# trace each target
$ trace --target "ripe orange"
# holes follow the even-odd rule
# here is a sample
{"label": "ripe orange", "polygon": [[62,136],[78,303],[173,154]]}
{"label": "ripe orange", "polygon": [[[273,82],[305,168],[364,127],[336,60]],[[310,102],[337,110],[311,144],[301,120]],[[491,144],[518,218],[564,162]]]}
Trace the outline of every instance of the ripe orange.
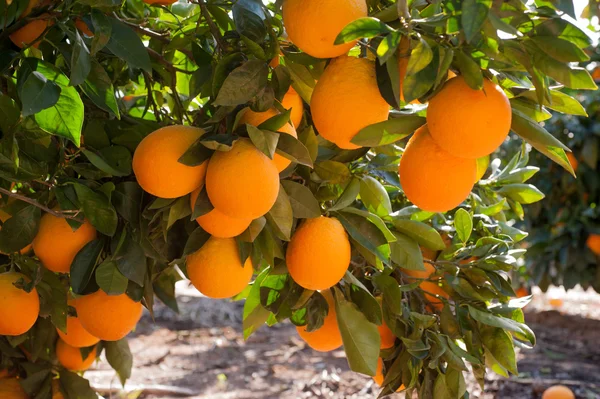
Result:
{"label": "ripe orange", "polygon": [[253,266],[250,258],[246,259],[245,263],[242,265],[236,241],[232,238],[223,238],[211,237],[199,250],[188,256],[186,260],[188,275],[193,285],[204,295],[211,298],[228,298],[236,295],[243,291],[251,280],[253,273]]}
{"label": "ripe orange", "polygon": [[575,399],[575,396],[571,389],[565,386],[561,385],[556,385],[547,389],[543,394],[542,399]]}
{"label": "ripe orange", "polygon": [[329,306],[329,310],[322,326],[314,332],[306,332],[306,326],[297,326],[296,328],[299,335],[312,349],[321,352],[327,352],[332,351],[338,348],[343,344],[337,321],[334,299],[330,291],[326,290],[321,292]]}
{"label": "ripe orange", "polygon": [[[28,46],[39,38],[49,26],[53,26],[54,22],[48,14],[44,14],[39,17],[44,19],[37,19],[30,22],[10,35],[9,37],[12,42],[20,48],[23,48]],[[38,41],[32,46],[36,48],[39,47],[40,41]]]}
{"label": "ripe orange", "polygon": [[294,281],[304,288],[314,290],[325,290],[336,284],[341,280],[349,266],[351,258],[351,247],[347,234],[342,225],[337,219],[321,216],[321,217],[305,220],[295,232],[288,245],[286,253],[286,259],[288,270]]}
{"label": "ripe orange", "polygon": [[19,382],[16,378],[7,378],[0,380],[0,398],[5,399],[29,399],[29,397],[26,393],[21,386]]}
{"label": "ripe orange", "polygon": [[359,147],[350,141],[360,130],[369,125],[387,120],[390,107],[380,93],[377,83],[374,62],[364,58],[358,58],[343,56],[332,61],[321,76],[313,92],[311,100],[311,108],[313,121],[320,135],[343,149],[355,149]]}
{"label": "ripe orange", "polygon": [[[10,215],[2,210],[1,208],[0,211],[0,221],[4,224],[7,220],[11,218],[11,215]],[[31,244],[30,244],[23,248],[19,251],[21,254],[25,254],[31,250]],[[2,254],[1,250],[0,253],[1,254]],[[1,225],[0,228],[1,230]]]}
{"label": "ripe orange", "polygon": [[282,9],[283,21],[290,41],[303,51],[316,58],[334,58],[347,53],[355,45],[357,41],[339,45],[334,45],[335,40],[340,32],[350,23],[362,17],[368,17],[368,9],[366,0],[285,0]]}
{"label": "ripe orange", "polygon": [[[396,337],[392,331],[387,325],[383,319],[382,324],[377,326],[379,333],[381,338],[380,349],[388,349],[394,346]],[[377,301],[378,301],[381,307],[382,304],[382,297],[376,297]]]}
{"label": "ripe orange", "polygon": [[429,260],[436,260],[437,256],[437,251],[429,249],[430,248],[425,247],[421,247],[421,250],[423,258]]}
{"label": "ripe orange", "polygon": [[78,18],[75,21],[75,25],[78,30],[85,35],[89,37],[93,37],[94,33],[90,30],[87,24],[82,19]]}
{"label": "ripe orange", "polygon": [[276,201],[280,189],[279,175],[276,167],[272,161],[255,147],[249,139],[241,139],[236,142],[231,150],[226,152],[216,151],[209,161],[206,177],[206,187],[209,198],[214,207],[223,213],[231,217],[240,218],[255,219],[266,214]]}
{"label": "ripe orange", "polygon": [[[447,299],[449,296],[440,286],[438,282],[442,277],[431,277],[436,271],[435,267],[428,263],[424,263],[425,270],[423,271],[402,269],[404,273],[410,276],[407,280],[411,283],[418,280],[423,280],[419,285],[420,288],[425,291],[424,296],[429,303],[438,310],[443,308],[443,302],[434,295],[440,296]],[[434,281],[427,281],[427,279],[432,280]]]}
{"label": "ripe orange", "polygon": [[499,86],[488,79],[484,79],[483,90],[472,90],[461,75],[447,81],[439,92],[430,100],[427,115],[427,122],[432,137],[440,147],[449,153],[457,157],[475,159],[488,155],[497,149],[507,137],[511,127],[512,113],[509,99]]}
{"label": "ripe orange", "polygon": [[398,49],[398,68],[400,88],[399,90],[400,94],[400,100],[404,102],[404,96],[403,92],[404,86],[404,81],[406,77],[408,64],[410,59],[410,55],[411,51],[410,46],[410,40],[407,36],[403,36],[400,42]]}
{"label": "ripe orange", "polygon": [[400,180],[405,194],[412,203],[424,210],[432,212],[445,212],[458,206],[468,197],[476,180],[477,164],[475,159],[458,158],[442,150],[430,136],[427,124],[418,129],[410,139],[401,160],[399,168]]}
{"label": "ripe orange", "polygon": [[[27,7],[20,16],[19,18],[23,18],[30,14],[34,7],[40,7],[45,5],[49,5],[51,2],[51,0],[29,0],[28,6]],[[12,2],[7,0],[6,3],[10,5],[11,3]]]}
{"label": "ripe orange", "polygon": [[[267,120],[279,114],[280,113],[276,109],[272,108],[264,112],[255,112],[248,108],[240,119],[240,124],[249,124],[254,126],[258,126]],[[291,161],[284,157],[276,153],[273,158],[273,162],[279,173],[290,165]],[[279,132],[285,133],[297,138],[297,132],[292,124],[287,123],[279,129]]]}
{"label": "ripe orange", "polygon": [[87,370],[93,363],[96,357],[97,351],[95,347],[84,360],[82,356],[80,348],[77,348],[70,346],[60,339],[58,339],[56,347],[56,355],[59,362],[62,366],[68,370],[78,372]]}
{"label": "ripe orange", "polygon": [[164,6],[171,5],[177,2],[179,0],[143,0],[143,2],[150,5],[154,5],[158,6],[162,5]]}
{"label": "ripe orange", "polygon": [[288,91],[285,95],[282,100],[282,104],[284,108],[288,110],[291,109],[291,119],[293,126],[297,128],[300,124],[303,118],[304,104],[302,99],[292,86],[290,86]]}
{"label": "ripe orange", "polygon": [[[252,221],[252,219],[240,219],[229,217],[215,208],[208,213],[198,217],[196,220],[201,227],[207,232],[213,236],[220,238],[231,238],[239,235],[246,230]],[[191,206],[193,210],[200,191],[200,188],[191,193]]]}
{"label": "ripe orange", "polygon": [[567,152],[567,157],[572,166],[574,171],[577,171],[579,163],[577,159],[573,153],[571,152]]}
{"label": "ripe orange", "polygon": [[516,296],[519,298],[525,297],[530,295],[529,292],[526,287],[520,287],[520,288],[516,290]]}
{"label": "ripe orange", "polygon": [[[376,371],[376,375],[373,378],[373,379],[377,385],[382,386],[385,377],[383,374],[383,362],[381,358],[380,359],[379,357]],[[397,390],[397,392],[404,390],[404,385],[401,385]]]}
{"label": "ripe orange", "polygon": [[140,302],[135,302],[125,294],[113,296],[109,296],[103,290],[99,290],[92,294],[80,297],[75,300],[75,305],[79,319],[84,329],[94,336],[105,341],[116,341],[122,339],[134,329],[142,314],[143,307]]}
{"label": "ripe orange", "polygon": [[269,61],[269,66],[273,68],[275,68],[280,65],[280,56],[279,54],[275,56],[274,56],[270,62]]}
{"label": "ripe orange", "polygon": [[587,239],[586,244],[591,251],[596,255],[600,255],[600,234],[590,234]]}
{"label": "ripe orange", "polygon": [[207,163],[192,167],[183,164],[177,161],[190,147],[194,142],[204,134],[204,130],[188,126],[175,125],[162,128],[157,130],[144,138],[136,149],[133,159],[133,170],[140,186],[149,193],[161,198],[177,198],[188,194],[203,184]]}
{"label": "ripe orange", "polygon": [[563,307],[564,303],[564,300],[561,298],[554,297],[550,298],[548,302],[551,307],[555,308],[559,308]]}
{"label": "ripe orange", "polygon": [[54,216],[50,214],[44,214],[41,219],[40,223],[39,230],[33,242],[34,253],[41,261],[47,269],[57,273],[69,273],[71,265],[77,253],[88,243],[92,241],[96,238],[96,229],[86,220],[84,224],[74,232],[65,219]]}
{"label": "ripe orange", "polygon": [[592,78],[596,81],[600,80],[600,67],[596,67],[592,72],[591,74]]}
{"label": "ripe orange", "polygon": [[30,330],[35,323],[38,317],[40,308],[40,303],[37,291],[34,287],[30,293],[18,288],[13,284],[22,279],[27,282],[31,281],[25,275],[15,272],[7,272],[0,274],[0,335],[15,336],[23,334]]}
{"label": "ripe orange", "polygon": [[[87,332],[81,324],[79,318],[70,316],[67,319],[66,334],[61,331],[57,328],[58,334],[63,341],[70,346],[78,348],[87,347],[97,344],[100,340],[96,337]],[[75,307],[75,300],[68,300],[68,305]]]}

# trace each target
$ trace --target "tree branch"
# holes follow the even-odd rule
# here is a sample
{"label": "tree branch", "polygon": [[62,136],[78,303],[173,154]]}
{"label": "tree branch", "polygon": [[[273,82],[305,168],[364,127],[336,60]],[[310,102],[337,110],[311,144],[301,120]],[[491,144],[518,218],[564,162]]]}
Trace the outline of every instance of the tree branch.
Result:
{"label": "tree branch", "polygon": [[41,204],[35,200],[10,191],[0,187],[0,193],[37,207],[46,212],[56,217],[73,220],[80,222],[84,221],[78,218],[77,217],[77,213],[74,215],[70,215],[62,212],[58,212],[51,209]]}
{"label": "tree branch", "polygon": [[205,0],[198,0],[198,4],[200,5],[202,15],[206,21],[209,28],[212,34],[216,41],[218,46],[225,50],[227,49],[227,45],[219,29],[212,19],[206,5]]}

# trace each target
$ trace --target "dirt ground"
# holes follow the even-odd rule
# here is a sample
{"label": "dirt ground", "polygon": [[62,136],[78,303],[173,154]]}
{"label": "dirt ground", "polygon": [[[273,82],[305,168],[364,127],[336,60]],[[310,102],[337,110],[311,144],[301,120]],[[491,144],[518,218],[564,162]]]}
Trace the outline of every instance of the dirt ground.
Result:
{"label": "dirt ground", "polygon": [[[298,337],[293,326],[286,324],[270,328],[264,327],[244,342],[241,331],[242,304],[216,301],[197,296],[193,290],[183,287],[179,290],[180,316],[162,306],[157,306],[155,324],[146,314],[130,342],[135,361],[133,374],[123,391],[114,372],[102,361],[85,375],[106,398],[133,399],[173,399],[177,398],[212,399],[224,399],[377,398],[378,388],[370,378],[351,372],[341,350],[325,354],[312,351]],[[547,294],[535,293],[534,301],[528,306],[526,320],[537,334],[538,344],[534,349],[519,351],[519,376],[508,379],[489,374],[484,393],[471,377],[468,381],[472,399],[537,399],[548,386],[560,383],[570,386],[580,399],[600,398],[600,296],[580,290],[571,291],[568,295],[558,289]],[[549,305],[549,298],[562,300],[565,304],[553,308]]]}

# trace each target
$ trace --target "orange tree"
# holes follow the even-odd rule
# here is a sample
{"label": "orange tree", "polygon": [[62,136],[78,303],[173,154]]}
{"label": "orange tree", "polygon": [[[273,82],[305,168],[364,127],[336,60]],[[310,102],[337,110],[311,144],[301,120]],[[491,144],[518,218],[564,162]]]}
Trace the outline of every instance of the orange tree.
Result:
{"label": "orange tree", "polygon": [[527,145],[488,167],[490,156],[511,132],[572,174],[566,147],[536,122],[550,110],[580,114],[579,103],[559,89],[596,89],[593,79],[576,63],[586,61],[590,37],[562,16],[573,14],[572,2],[414,1],[363,0],[207,1],[74,0],[60,1],[0,1],[0,190],[1,198],[0,260],[0,389],[17,397],[49,398],[54,394],[73,399],[96,396],[81,374],[101,352],[124,382],[130,375],[133,360],[126,339],[146,307],[151,314],[156,297],[177,312],[174,285],[185,276],[207,297],[244,299],[243,331],[246,338],[260,327],[290,320],[308,345],[319,351],[344,347],[351,369],[375,377],[385,394],[404,389],[423,398],[468,398],[463,374],[470,369],[482,385],[487,368],[504,375],[517,373],[514,346],[532,346],[536,338],[526,325],[509,276],[526,251],[514,246],[528,234],[513,225],[524,216],[523,205],[540,201],[544,194],[527,182],[538,170],[530,165]]}

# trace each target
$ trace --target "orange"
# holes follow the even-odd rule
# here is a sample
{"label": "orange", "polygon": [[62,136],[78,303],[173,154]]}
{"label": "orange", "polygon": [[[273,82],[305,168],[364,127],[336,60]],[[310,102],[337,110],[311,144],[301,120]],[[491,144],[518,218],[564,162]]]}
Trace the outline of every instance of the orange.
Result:
{"label": "orange", "polygon": [[91,351],[85,359],[83,357],[81,353],[81,349],[70,346],[60,339],[58,339],[56,347],[56,355],[59,362],[62,366],[68,370],[78,372],[87,370],[93,363],[96,357],[96,347]]}
{"label": "orange", "polygon": [[282,9],[283,21],[290,41],[303,51],[316,58],[333,58],[347,53],[357,42],[356,40],[346,44],[334,45],[335,40],[340,32],[350,23],[360,18],[368,16],[368,9],[366,0],[284,0]]}
{"label": "orange", "polygon": [[[11,218],[11,215],[10,215],[2,210],[1,208],[0,211],[0,222],[5,223],[7,220]],[[30,244],[23,248],[19,251],[21,254],[25,254],[31,250],[31,244]],[[1,225],[0,228],[1,230]],[[2,253],[1,251],[0,254]]]}
{"label": "orange", "polygon": [[571,389],[565,386],[561,385],[556,385],[547,389],[542,395],[542,399],[575,399],[575,396]]}
{"label": "orange", "polygon": [[75,21],[75,25],[78,30],[85,35],[89,37],[93,37],[94,33],[90,30],[87,24],[82,19],[78,18]]}
{"label": "orange", "polygon": [[596,81],[600,80],[600,67],[596,67],[593,71],[591,75],[594,80]]}
{"label": "orange", "polygon": [[236,142],[231,150],[226,152],[216,151],[209,161],[206,177],[206,187],[209,198],[214,207],[228,216],[238,218],[255,219],[266,214],[272,207],[276,201],[280,187],[278,170],[272,161],[255,147],[249,139],[241,139]]}
{"label": "orange", "polygon": [[559,298],[550,298],[548,302],[551,307],[556,308],[561,308],[564,304],[564,303],[563,299]]}
{"label": "orange", "polygon": [[[388,349],[394,346],[396,337],[392,331],[387,325],[383,319],[382,324],[377,326],[379,333],[381,338],[380,349]],[[381,307],[382,301],[381,297],[376,298]]]}
{"label": "orange", "polygon": [[516,296],[519,298],[525,297],[530,295],[528,289],[524,287],[520,287],[520,288],[516,290]]}
{"label": "orange", "polygon": [[21,386],[19,382],[16,378],[7,378],[0,380],[0,398],[5,399],[29,399],[29,397],[26,393]]}
{"label": "orange", "polygon": [[[398,68],[400,88],[399,90],[400,94],[400,100],[404,102],[404,96],[403,92],[404,86],[404,81],[406,77],[408,64],[410,59],[410,55],[411,51],[410,46],[410,40],[407,36],[403,36],[400,42],[398,50]],[[412,103],[419,103],[418,99],[411,102]]]}
{"label": "orange", "polygon": [[472,90],[461,75],[447,81],[439,92],[430,100],[427,112],[427,123],[432,137],[440,147],[449,153],[457,157],[475,159],[488,155],[494,151],[501,145],[508,135],[511,127],[512,111],[509,100],[500,87],[488,79],[484,79],[483,90]]}
{"label": "orange", "polygon": [[458,206],[468,197],[476,181],[477,165],[477,160],[456,157],[448,153],[439,147],[430,135],[427,125],[418,129],[409,141],[400,162],[399,171],[401,184],[405,194],[412,203],[423,210],[433,212],[445,212]]}
{"label": "orange", "polygon": [[33,242],[34,253],[40,260],[47,269],[57,273],[69,273],[71,265],[77,253],[88,243],[94,240],[97,234],[96,229],[86,220],[75,232],[64,218],[60,218],[49,214],[44,214],[41,219],[40,223],[39,230]]}
{"label": "orange", "polygon": [[[373,379],[377,385],[382,386],[385,377],[383,373],[383,362],[381,358],[380,359],[379,357],[376,371],[376,375],[373,378]],[[397,392],[404,390],[404,385],[401,385],[397,390]]]}
{"label": "orange", "polygon": [[223,238],[211,237],[199,250],[188,256],[186,260],[188,275],[193,285],[204,295],[211,298],[228,298],[236,295],[243,291],[250,282],[253,274],[253,266],[250,257],[242,264],[236,241],[232,238]]}
{"label": "orange", "polygon": [[[14,44],[21,48],[27,47],[41,36],[48,27],[53,25],[54,23],[48,14],[44,14],[39,17],[44,19],[37,19],[30,22],[10,35],[9,37]],[[36,48],[40,45],[40,41],[38,41],[32,46]]]}
{"label": "orange", "polygon": [[577,171],[579,162],[578,161],[574,154],[571,152],[567,152],[566,154],[569,161],[574,171]]}
{"label": "orange", "polygon": [[586,244],[591,251],[596,255],[600,255],[600,235],[598,234],[590,234],[587,240],[586,239]]}
{"label": "orange", "polygon": [[299,335],[312,349],[321,352],[327,352],[332,351],[338,348],[343,344],[337,321],[334,299],[330,291],[322,291],[321,293],[327,301],[329,308],[327,316],[325,317],[323,325],[315,331],[311,332],[306,331],[306,326],[297,326],[296,328]]}
{"label": "orange", "polygon": [[143,307],[140,302],[135,302],[125,294],[113,296],[109,296],[103,290],[99,290],[92,294],[80,297],[75,300],[75,305],[79,319],[84,329],[94,336],[105,341],[116,341],[122,339],[134,329],[142,314]]}
{"label": "orange", "polygon": [[429,260],[436,260],[437,256],[437,251],[429,249],[430,248],[425,247],[421,247],[421,250],[423,258]]}
{"label": "orange", "polygon": [[204,133],[203,129],[187,126],[176,125],[162,128],[155,131],[143,139],[135,151],[133,159],[133,170],[140,186],[147,192],[161,198],[177,198],[188,194],[203,184],[207,163],[192,167],[183,164],[177,161]]}
{"label": "orange", "polygon": [[[439,310],[439,309],[443,308],[443,302],[434,295],[440,296],[447,299],[449,296],[440,286],[438,282],[442,277],[431,277],[436,271],[435,267],[428,263],[424,263],[425,270],[423,271],[402,269],[404,273],[411,277],[406,279],[411,283],[418,280],[423,280],[419,285],[420,288],[425,291],[424,294],[425,299],[434,307]],[[435,281],[427,281],[431,279]]]}
{"label": "orange", "polygon": [[[255,112],[248,108],[240,119],[240,124],[249,124],[256,127],[271,118],[279,114],[280,113],[276,109],[272,108],[264,112]],[[273,158],[273,162],[279,173],[290,165],[291,161],[284,157],[276,153]],[[293,125],[287,122],[285,125],[279,128],[279,132],[285,133],[297,138],[297,133]]]}
{"label": "orange", "polygon": [[4,369],[0,369],[0,379],[2,379],[10,377],[10,375],[9,371]]}
{"label": "orange", "polygon": [[288,270],[294,281],[304,288],[312,290],[326,290],[339,282],[347,271],[351,258],[351,246],[347,234],[342,225],[337,219],[323,216],[305,220],[294,233],[288,245],[286,253],[286,259]]}
{"label": "orange", "polygon": [[143,0],[144,3],[151,5],[159,6],[162,5],[164,6],[171,5],[177,2],[179,0]]}
{"label": "orange", "polygon": [[0,335],[13,336],[17,336],[25,333],[31,329],[35,323],[38,317],[40,308],[40,303],[37,291],[34,287],[29,293],[13,285],[22,278],[26,283],[31,280],[24,275],[16,272],[7,272],[0,274]]}
{"label": "orange", "polygon": [[[70,346],[78,348],[87,347],[97,344],[100,340],[85,330],[77,317],[68,316],[67,321],[66,334],[61,331],[57,328],[58,334],[63,341]],[[75,307],[75,300],[68,300],[68,305]]]}
{"label": "orange", "polygon": [[59,381],[55,379],[53,380],[52,381],[52,390],[53,394],[52,399],[65,399],[65,398],[61,390]]}
{"label": "orange", "polygon": [[[207,232],[213,236],[220,238],[231,238],[239,235],[246,230],[252,221],[252,219],[240,219],[229,217],[215,208],[206,214],[199,216],[196,220],[201,227]],[[191,206],[193,210],[200,191],[200,188],[191,193]]]}
{"label": "orange", "polygon": [[302,99],[292,86],[290,86],[288,91],[282,99],[282,103],[283,107],[287,110],[291,109],[291,121],[293,126],[297,128],[300,124],[302,120],[303,116],[304,106]]}
{"label": "orange", "polygon": [[313,121],[320,135],[343,149],[355,149],[359,147],[350,141],[360,130],[369,125],[387,120],[390,107],[380,93],[377,82],[374,62],[364,58],[358,58],[343,56],[332,61],[325,70],[315,87],[311,100],[311,108]]}
{"label": "orange", "polygon": [[269,66],[273,68],[275,68],[280,65],[280,55],[275,55],[277,56],[273,57],[269,63]]}

